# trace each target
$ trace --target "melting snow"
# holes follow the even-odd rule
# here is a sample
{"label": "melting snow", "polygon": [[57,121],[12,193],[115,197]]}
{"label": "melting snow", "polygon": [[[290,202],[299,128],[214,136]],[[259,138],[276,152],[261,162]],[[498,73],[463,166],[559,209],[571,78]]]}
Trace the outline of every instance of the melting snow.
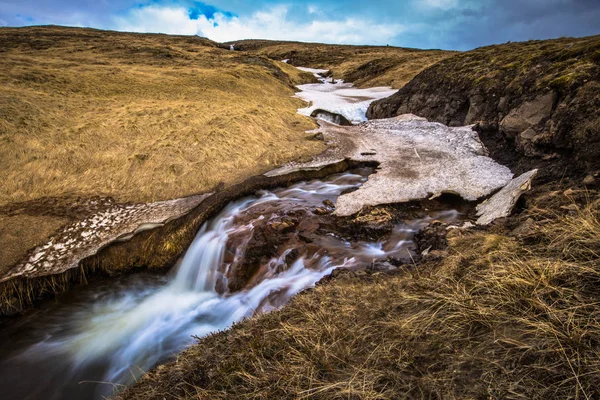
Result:
{"label": "melting snow", "polygon": [[322,82],[315,84],[308,84],[296,86],[302,91],[295,96],[309,103],[308,107],[297,110],[301,114],[309,116],[316,110],[319,109],[342,115],[355,124],[367,121],[366,114],[369,106],[373,101],[390,96],[398,90],[388,87],[378,87],[362,89],[354,88],[352,83],[346,83],[340,79],[335,80],[333,84],[330,79],[322,77],[330,70],[296,67],[303,71],[312,73]]}
{"label": "melting snow", "polygon": [[364,89],[353,88],[352,83],[346,83],[339,81],[334,84],[328,82],[317,84],[308,84],[297,86],[303,91],[296,94],[296,97],[300,98],[310,103],[308,107],[297,110],[301,114],[310,116],[314,110],[320,109],[345,116],[350,122],[355,124],[367,121],[366,114],[369,106],[373,101],[393,95],[398,90],[387,87],[379,87]]}
{"label": "melting snow", "polygon": [[315,77],[319,78],[323,78],[322,74],[325,74],[329,72],[329,70],[325,69],[318,69],[302,67],[295,67],[298,69],[302,71],[312,73]]}

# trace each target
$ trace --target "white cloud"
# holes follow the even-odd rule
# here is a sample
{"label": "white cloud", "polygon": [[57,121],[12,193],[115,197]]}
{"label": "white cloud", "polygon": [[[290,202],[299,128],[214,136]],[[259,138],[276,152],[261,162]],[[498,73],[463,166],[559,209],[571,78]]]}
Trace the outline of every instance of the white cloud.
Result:
{"label": "white cloud", "polygon": [[446,10],[453,8],[457,6],[457,0],[419,0],[417,3],[423,6],[431,8],[435,8],[439,9]]}
{"label": "white cloud", "polygon": [[175,34],[201,35],[220,42],[254,38],[261,39],[293,40],[335,43],[370,44],[387,44],[396,36],[406,30],[401,24],[378,24],[367,20],[348,18],[340,20],[333,20],[316,17],[312,21],[304,22],[291,21],[288,17],[288,8],[284,6],[277,6],[267,10],[256,12],[250,16],[230,17],[220,13],[216,13],[213,18],[209,19],[202,15],[196,21],[190,18],[186,9],[182,7],[147,6],[133,10],[124,16],[114,18],[114,28],[118,30],[141,32],[155,32]]}

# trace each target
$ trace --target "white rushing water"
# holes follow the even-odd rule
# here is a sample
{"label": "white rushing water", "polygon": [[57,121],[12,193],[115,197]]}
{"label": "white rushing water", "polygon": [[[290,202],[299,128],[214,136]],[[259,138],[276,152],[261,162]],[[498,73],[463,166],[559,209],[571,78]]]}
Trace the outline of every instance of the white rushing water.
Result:
{"label": "white rushing water", "polygon": [[[449,211],[420,220],[397,225],[388,239],[381,242],[349,242],[331,235],[320,236],[317,244],[323,251],[310,256],[303,252],[288,266],[284,265],[291,248],[282,251],[266,263],[267,273],[238,292],[220,294],[216,289],[218,281],[226,278],[228,263],[223,259],[228,243],[234,236],[238,243],[248,243],[258,222],[270,220],[291,210],[312,210],[326,200],[335,200],[343,190],[359,186],[366,180],[367,171],[360,174],[347,173],[335,175],[328,179],[300,183],[289,187],[232,202],[216,216],[205,223],[180,262],[169,277],[136,275],[102,285],[85,287],[81,295],[62,304],[52,305],[46,313],[31,316],[2,334],[1,343],[10,343],[10,348],[0,359],[0,388],[3,392],[3,399],[65,399],[100,398],[111,393],[114,385],[130,384],[144,372],[193,343],[193,336],[203,336],[226,328],[246,317],[280,307],[291,297],[316,282],[337,267],[361,267],[375,259],[384,259],[390,256],[404,256],[413,248],[412,235],[434,218],[453,220],[458,216],[456,211]],[[244,245],[236,245],[239,250],[235,257],[244,257]]]}

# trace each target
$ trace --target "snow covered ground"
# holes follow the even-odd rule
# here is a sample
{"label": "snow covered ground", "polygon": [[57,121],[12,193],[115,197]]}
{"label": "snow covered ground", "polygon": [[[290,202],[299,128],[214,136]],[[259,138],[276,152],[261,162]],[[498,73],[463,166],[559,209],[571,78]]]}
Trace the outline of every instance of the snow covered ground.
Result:
{"label": "snow covered ground", "polygon": [[[329,150],[307,163],[292,163],[270,172],[269,176],[284,174],[295,170],[320,168],[344,159],[379,163],[378,169],[359,190],[341,196],[337,199],[335,214],[346,217],[358,212],[365,206],[407,202],[447,193],[456,194],[471,202],[483,198],[508,184],[514,176],[509,169],[497,163],[487,156],[487,150],[472,127],[450,127],[409,114],[387,119],[368,121],[365,115],[369,105],[374,100],[392,95],[396,90],[384,87],[363,89],[354,88],[351,83],[332,83],[322,77],[320,84],[310,84],[297,86],[302,91],[295,95],[308,102],[310,106],[297,110],[301,115],[311,115],[314,110],[320,109],[342,115],[356,125],[343,126],[319,119],[320,128],[314,131],[322,133],[329,146]],[[324,72],[313,72],[318,76]]]}
{"label": "snow covered ground", "polygon": [[[322,79],[324,79],[322,75],[323,74],[325,74],[329,72],[329,70],[323,69],[318,69],[303,67],[295,67],[298,69],[302,71],[311,73],[316,77]],[[284,62],[287,62],[287,60],[284,60]]]}
{"label": "snow covered ground", "polygon": [[469,201],[474,201],[484,197],[505,186],[513,177],[511,171],[488,157],[486,149],[479,139],[478,134],[469,127],[450,127],[408,114],[393,118],[373,120],[354,126],[341,126],[319,120],[320,128],[313,132],[320,132],[331,146],[329,151],[311,162],[302,164],[289,164],[267,174],[271,176],[284,174],[297,170],[318,168],[345,159],[379,163],[377,173],[370,175],[367,182],[356,191],[342,195],[337,199],[335,215],[348,216],[359,212],[363,207],[384,204],[403,203],[448,193],[456,194]]}
{"label": "snow covered ground", "polygon": [[297,110],[301,114],[309,116],[316,110],[319,109],[342,115],[354,124],[360,123],[366,121],[366,112],[371,102],[383,98],[388,97],[395,93],[397,90],[390,87],[378,87],[361,89],[353,87],[353,83],[346,83],[341,80],[336,80],[336,83],[332,83],[330,78],[325,79],[322,75],[327,73],[329,70],[296,67],[303,71],[313,73],[316,77],[320,79],[321,83],[300,85],[298,87],[301,91],[295,96],[308,102],[310,106]]}

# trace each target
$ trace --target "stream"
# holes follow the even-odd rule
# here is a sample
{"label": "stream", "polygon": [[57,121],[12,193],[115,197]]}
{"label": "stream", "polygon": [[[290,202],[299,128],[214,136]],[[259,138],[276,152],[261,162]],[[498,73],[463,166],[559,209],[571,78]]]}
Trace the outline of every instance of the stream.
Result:
{"label": "stream", "polygon": [[[281,307],[295,294],[313,285],[336,268],[363,268],[376,260],[408,256],[414,249],[413,234],[434,219],[450,222],[461,217],[456,210],[438,211],[425,218],[395,224],[390,234],[378,241],[359,240],[349,241],[333,233],[323,233],[319,228],[330,216],[320,216],[315,211],[336,200],[340,193],[360,187],[373,169],[363,168],[323,179],[310,181],[240,199],[231,203],[204,224],[186,253],[167,275],[141,273],[104,280],[79,287],[56,301],[47,301],[34,311],[22,316],[0,332],[0,388],[3,399],[99,399],[135,381],[147,370],[170,359],[177,353],[194,343],[195,339],[226,328],[247,317]],[[256,237],[277,238],[276,249],[269,243],[263,243]],[[253,276],[244,276],[244,268],[250,268]],[[273,235],[272,229],[282,233]],[[258,261],[248,264],[248,259]]]}
{"label": "stream", "polygon": [[[135,382],[148,370],[167,361],[202,337],[224,329],[248,317],[280,308],[294,295],[310,287],[337,268],[364,269],[379,263],[393,269],[392,259],[398,264],[411,263],[415,254],[414,234],[435,220],[449,223],[461,219],[465,210],[448,205],[436,210],[407,215],[382,231],[377,228],[366,235],[355,232],[332,214],[337,198],[362,186],[375,170],[365,167],[317,180],[303,182],[233,201],[203,225],[185,253],[167,274],[145,272],[96,280],[87,285],[81,285],[55,300],[46,300],[35,309],[16,319],[0,331],[0,390],[3,400],[29,400],[102,399]],[[316,109],[339,114],[355,124],[364,121],[366,108],[374,100],[392,94],[391,88],[356,89],[340,80],[334,84],[321,77],[324,70],[305,69],[319,77],[322,83],[299,86],[301,92],[297,96],[309,102],[309,106],[298,111],[310,116]]]}

